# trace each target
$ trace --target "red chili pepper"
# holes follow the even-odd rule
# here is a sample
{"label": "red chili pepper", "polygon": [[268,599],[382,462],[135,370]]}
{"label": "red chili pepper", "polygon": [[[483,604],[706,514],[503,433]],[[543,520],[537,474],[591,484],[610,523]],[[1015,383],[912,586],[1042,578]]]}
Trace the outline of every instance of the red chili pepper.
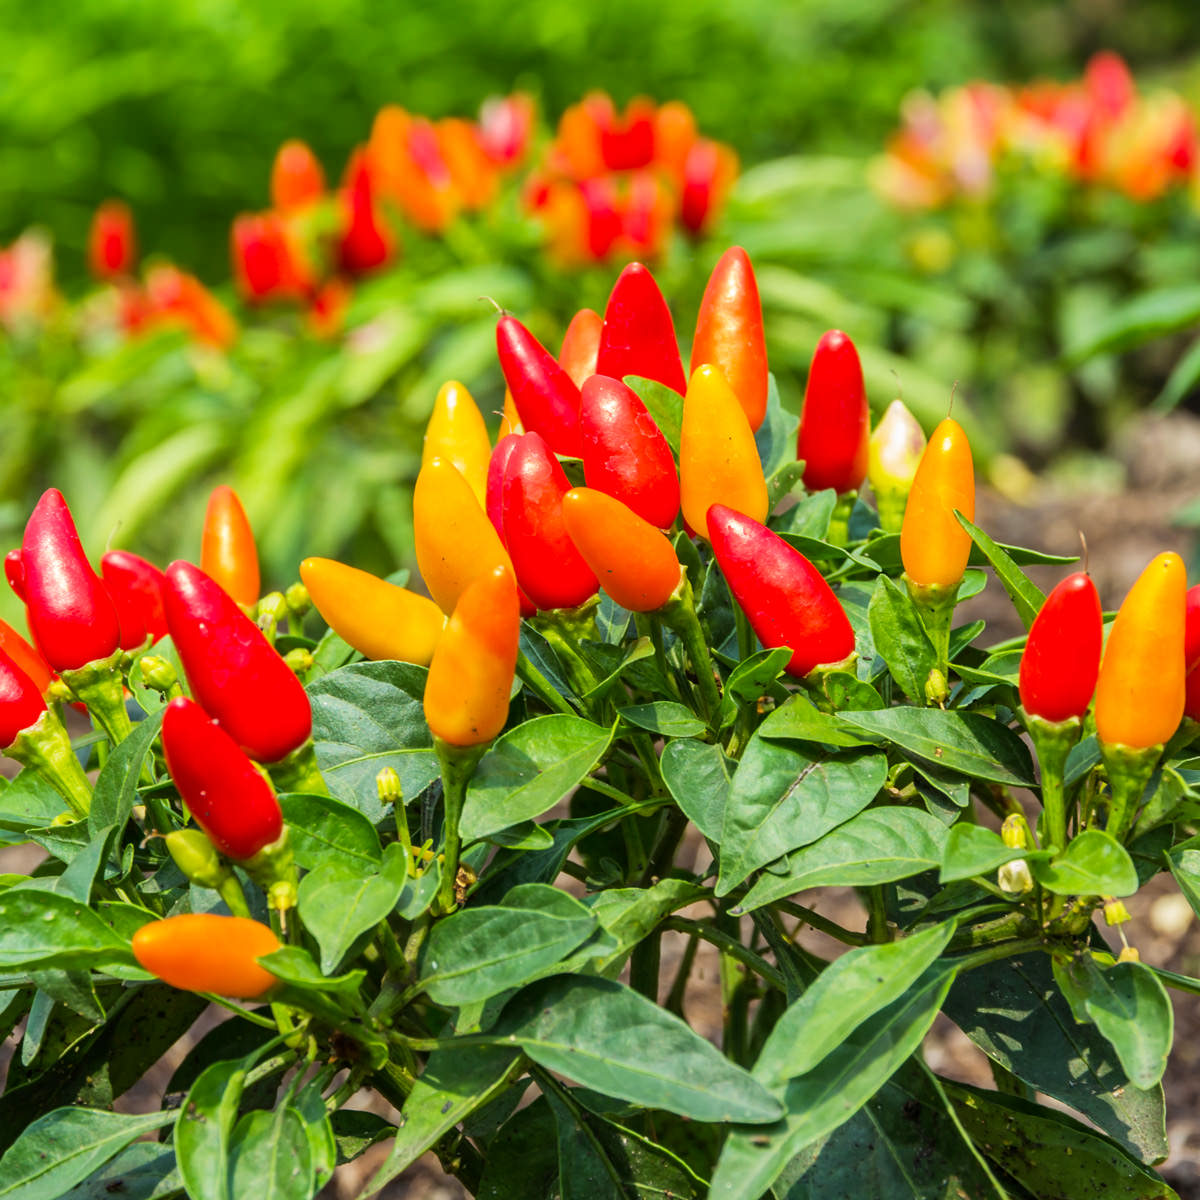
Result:
{"label": "red chili pepper", "polygon": [[362,274],[385,264],[392,257],[394,238],[375,206],[372,185],[367,160],[360,150],[353,155],[347,175],[347,185],[342,195],[343,223],[339,246],[339,260],[342,268],[352,274]]}
{"label": "red chili pepper", "polygon": [[1189,589],[1186,595],[1185,630],[1185,684],[1186,690],[1185,715],[1193,720],[1200,721],[1200,658],[1200,584]]}
{"label": "red chili pepper", "polygon": [[167,628],[163,605],[164,576],[161,570],[140,556],[124,550],[108,551],[101,559],[102,576],[118,613],[121,629],[121,649],[131,650],[140,647],[149,635],[153,642],[166,635]]}
{"label": "red chili pepper", "polygon": [[715,221],[737,176],[739,167],[738,157],[731,147],[701,137],[693,143],[686,156],[679,207],[681,224],[692,235],[699,235]]}
{"label": "red chili pepper", "polygon": [[724,253],[711,274],[699,309],[690,366],[692,372],[706,363],[719,367],[742,405],[753,430],[757,431],[765,417],[768,387],[768,371],[761,304],[753,268],[746,250],[735,245]]}
{"label": "red chili pepper", "polygon": [[283,819],[278,801],[268,780],[221,726],[209,718],[202,708],[192,700],[180,696],[167,705],[162,724],[162,741],[168,770],[192,816],[217,848],[228,857],[239,862],[253,858],[263,848],[277,841],[283,832]]}
{"label": "red chili pepper", "polygon": [[260,597],[260,571],[253,531],[239,498],[232,488],[221,484],[213,489],[208,502],[202,534],[200,568],[227,591],[237,603],[247,607],[255,605]]}
{"label": "red chili pepper", "polygon": [[636,261],[628,265],[620,274],[607,303],[596,366],[596,373],[622,380],[629,374],[655,380],[683,395],[687,385],[674,326],[667,304],[649,269]]}
{"label": "red chili pepper", "polygon": [[805,462],[804,483],[812,491],[832,488],[840,493],[856,490],[866,476],[869,447],[869,412],[859,356],[850,338],[840,330],[832,330],[822,336],[813,355],[798,433],[797,458]]}
{"label": "red chili pepper", "polygon": [[[502,543],[508,548],[503,526],[503,491],[504,477],[509,457],[523,434],[512,433],[502,437],[493,449],[488,470],[486,500],[486,510],[488,518],[500,537]],[[519,587],[520,616],[528,617],[536,614],[536,607]]]}
{"label": "red chili pepper", "polygon": [[60,491],[51,488],[42,495],[26,525],[20,556],[30,627],[36,643],[51,666],[59,671],[81,667],[94,660],[108,658],[117,650],[121,638],[117,613],[109,594],[84,554],[72,516]]}
{"label": "red chili pepper", "polygon": [[572,487],[547,444],[537,433],[523,434],[507,458],[502,495],[503,531],[519,586],[540,610],[577,607],[596,593],[600,584],[570,539],[562,515],[562,498]]}
{"label": "red chili pepper", "polygon": [[47,708],[42,691],[30,676],[9,654],[0,648],[0,748],[9,747],[21,732],[38,721]]}
{"label": "red chili pepper", "polygon": [[1055,723],[1083,717],[1091,703],[1099,671],[1103,637],[1103,621],[1099,597],[1090,576],[1078,571],[1060,582],[1047,597],[1030,630],[1019,673],[1019,690],[1022,704],[1027,713]]}
{"label": "red chili pepper", "polygon": [[674,457],[667,440],[636,394],[621,381],[603,375],[594,375],[583,384],[580,413],[584,473],[588,486],[619,499],[645,521],[664,529],[673,523],[679,511],[680,491]]}
{"label": "red chili pepper", "polygon": [[0,619],[0,651],[8,655],[19,669],[29,676],[37,687],[40,693],[44,694],[54,678],[54,673],[38,650],[25,639],[15,628],[4,621]]}
{"label": "red chili pepper", "polygon": [[89,267],[94,277],[104,280],[115,279],[129,274],[134,269],[137,253],[133,218],[130,209],[124,202],[115,199],[106,201],[97,208],[91,224],[88,249]]}
{"label": "red chili pepper", "polygon": [[855,650],[855,635],[849,620],[828,583],[806,557],[760,523],[724,505],[714,504],[708,511],[708,529],[715,556],[736,600],[741,605],[760,640],[768,649],[787,645],[794,653],[785,670],[793,676],[804,677],[819,665],[841,663]]}
{"label": "red chili pepper", "polygon": [[596,373],[596,364],[603,324],[603,318],[592,309],[584,308],[574,315],[564,335],[558,361],[577,387],[581,388],[587,378]]}
{"label": "red chili pepper", "polygon": [[284,143],[278,151],[272,167],[270,191],[273,208],[283,211],[303,207],[321,198],[325,190],[325,179],[323,169],[310,148],[301,140],[293,139]]}
{"label": "red chili pepper", "polygon": [[222,587],[191,563],[176,561],[167,568],[164,601],[168,629],[199,704],[220,723],[248,756],[265,763],[278,761],[305,743],[311,733],[311,708],[303,686],[261,632]]}
{"label": "red chili pepper", "polygon": [[522,424],[527,431],[539,433],[555,453],[573,457],[580,456],[579,410],[580,398],[579,389],[567,373],[517,318],[504,314],[498,322],[496,331],[499,360],[507,385],[511,391]]}
{"label": "red chili pepper", "polygon": [[13,592],[23,603],[27,603],[25,576],[20,548],[15,548],[6,553],[4,562],[5,576]]}
{"label": "red chili pepper", "polygon": [[302,298],[308,289],[301,277],[303,273],[288,242],[287,231],[278,213],[268,212],[261,214],[242,214],[235,218],[231,230],[231,251],[235,277],[239,291],[246,302],[257,303],[283,297]]}

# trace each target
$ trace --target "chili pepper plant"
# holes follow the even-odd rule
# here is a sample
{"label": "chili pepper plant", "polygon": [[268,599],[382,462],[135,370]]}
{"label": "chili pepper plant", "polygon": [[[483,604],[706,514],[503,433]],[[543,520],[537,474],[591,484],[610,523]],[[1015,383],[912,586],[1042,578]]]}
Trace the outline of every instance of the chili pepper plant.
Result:
{"label": "chili pepper plant", "polygon": [[[714,273],[688,377],[665,300],[645,267],[627,267],[593,338],[563,368],[512,313],[497,319],[499,359],[514,401],[494,452],[461,384],[442,389],[412,507],[425,594],[324,557],[305,559],[301,584],[255,599],[258,559],[236,495],[217,493],[192,563],[157,569],[128,554],[98,576],[84,555],[63,495],[45,494],[5,572],[28,612],[31,643],[7,627],[0,642],[0,737],[22,768],[0,793],[2,837],[47,852],[32,874],[0,877],[0,1030],[19,1033],[0,1104],[0,1194],[15,1200],[102,1195],[310,1198],[341,1164],[384,1142],[369,1188],[381,1188],[429,1150],[477,1197],[941,1197],[1173,1197],[1153,1166],[1167,1155],[1161,1080],[1173,1039],[1169,988],[1198,993],[1200,982],[1138,959],[1123,901],[1163,870],[1200,906],[1195,715],[1187,667],[1200,653],[1180,559],[1153,558],[1105,634],[1101,597],[1069,560],[997,543],[973,522],[973,459],[952,415],[925,439],[901,405],[871,433],[857,349],[834,330],[817,345],[807,395],[783,401],[770,377],[750,259],[733,249]],[[993,1089],[941,1077],[921,1049],[939,1012],[958,1025],[993,1065]],[[996,640],[957,606],[985,589],[1005,591],[1026,634]],[[202,1017],[154,1112],[123,1098]],[[696,1030],[702,988],[720,990],[721,1031],[714,1043]],[[1046,598],[1022,567],[1060,563],[1065,580]],[[392,1105],[391,1118],[347,1103],[366,1089]]]}

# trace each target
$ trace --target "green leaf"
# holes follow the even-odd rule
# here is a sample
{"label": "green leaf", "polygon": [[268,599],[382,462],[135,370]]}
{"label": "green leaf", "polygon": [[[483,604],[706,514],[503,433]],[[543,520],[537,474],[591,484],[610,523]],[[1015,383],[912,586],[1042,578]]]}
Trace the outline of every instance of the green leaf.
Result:
{"label": "green leaf", "polygon": [[875,1014],[900,998],[939,957],[955,931],[954,921],[936,925],[896,942],[855,948],[838,957],[779,1019],[759,1054],[754,1074],[769,1085],[781,1084],[812,1070],[852,1032]]}
{"label": "green leaf", "polygon": [[307,688],[313,707],[313,736],[319,768],[335,797],[360,810],[374,824],[384,815],[376,784],[378,771],[390,766],[399,773],[404,795],[409,801],[421,794],[440,774],[423,710],[424,668],[397,662],[362,662],[346,666],[321,677]]}
{"label": "green leaf", "polygon": [[574,716],[550,715],[525,722],[506,733],[480,761],[468,787],[460,828],[464,843],[478,840],[548,812],[576,787],[595,767],[611,742],[614,731]]}
{"label": "green leaf", "polygon": [[663,434],[677,459],[679,452],[683,403],[683,397],[673,389],[655,380],[634,376],[625,376],[624,381],[638,396]]}
{"label": "green leaf", "polygon": [[809,538],[820,541],[827,535],[831,518],[837,503],[837,496],[833,489],[826,489],[806,496],[795,505],[776,515],[771,516],[768,521],[769,527],[797,547],[802,548],[792,538]]}
{"label": "green leaf", "polygon": [[330,1121],[336,1142],[339,1162],[352,1161],[372,1145],[392,1137],[395,1133],[395,1126],[376,1114],[365,1110],[340,1109],[330,1114]]}
{"label": "green leaf", "polygon": [[[480,1001],[522,984],[547,967],[558,962],[590,937],[597,927],[596,918],[585,905],[546,885],[532,884],[522,889],[526,903],[518,906],[472,907],[461,911],[436,924],[429,935],[422,961],[421,985],[435,1003],[453,1007]],[[533,897],[552,892],[552,906],[534,907]]]}
{"label": "green leaf", "polygon": [[800,1150],[837,1128],[866,1103],[920,1045],[937,1014],[954,978],[954,969],[933,969],[906,993],[854,1032],[813,1070],[776,1087],[785,1109],[784,1118],[765,1128],[732,1131],[722,1151],[710,1190],[711,1200],[758,1200]]}
{"label": "green leaf", "polygon": [[940,880],[943,884],[958,880],[989,874],[1005,863],[1026,856],[1026,851],[1007,847],[998,833],[981,826],[959,823],[951,828],[946,844],[944,857],[941,865]]}
{"label": "green leaf", "polygon": [[781,873],[763,873],[734,911],[740,914],[815,886],[861,886],[898,880],[941,865],[947,832],[943,824],[922,810],[893,806],[869,809],[814,843],[790,854]]}
{"label": "green leaf", "polygon": [[293,793],[281,795],[279,799],[284,818],[289,828],[289,841],[296,864],[308,871],[329,863],[335,863],[360,872],[377,871],[382,855],[379,837],[370,821],[358,810],[329,796]]}
{"label": "green leaf", "polygon": [[680,739],[668,743],[660,759],[660,765],[665,783],[679,807],[705,837],[712,841],[720,841],[730,784],[735,764],[725,756],[719,745]]}
{"label": "green leaf", "polygon": [[180,1191],[181,1187],[173,1149],[154,1142],[139,1141],[129,1146],[104,1166],[61,1196],[61,1200],[163,1200]]}
{"label": "green leaf", "polygon": [[764,475],[769,477],[795,461],[797,441],[798,417],[783,407],[774,374],[769,374],[767,400],[763,421],[755,435],[756,445]]}
{"label": "green leaf", "polygon": [[145,717],[123,741],[114,748],[96,780],[91,808],[88,817],[89,829],[93,839],[108,828],[124,828],[136,799],[143,763],[161,727],[161,714]]}
{"label": "green leaf", "polygon": [[432,1053],[403,1106],[394,1144],[387,1158],[368,1184],[367,1192],[372,1194],[400,1174],[472,1112],[484,1105],[506,1087],[520,1056],[518,1051],[507,1047],[473,1047],[444,1047]]}
{"label": "green leaf", "polygon": [[[27,768],[20,771],[0,793],[0,830],[21,833],[26,830],[48,825],[62,814],[64,807],[63,797],[38,772]],[[16,840],[26,840],[22,837]]]}
{"label": "green leaf", "polygon": [[232,1136],[247,1072],[244,1059],[214,1063],[203,1071],[189,1090],[181,1109],[175,1131],[174,1143],[181,1177],[191,1200],[236,1200],[230,1194],[228,1169]]}
{"label": "green leaf", "polygon": [[409,861],[404,848],[398,843],[391,843],[378,873],[363,874],[362,870],[338,860],[327,861],[304,875],[298,888],[298,908],[305,927],[317,941],[321,952],[320,965],[323,972],[333,972],[357,939],[385,919],[395,906],[407,879]]}
{"label": "green leaf", "polygon": [[630,951],[647,937],[662,919],[680,908],[703,899],[707,894],[706,889],[688,880],[668,877],[660,880],[649,888],[608,888],[588,898],[587,905],[603,928],[615,942],[615,947],[598,962],[597,969],[602,972],[615,963],[621,962]]}
{"label": "green leaf", "polygon": [[1175,365],[1161,390],[1150,405],[1150,411],[1157,413],[1169,413],[1200,383],[1200,338],[1191,345]]}
{"label": "green leaf", "polygon": [[1188,328],[1200,321],[1200,286],[1188,285],[1145,292],[1110,311],[1106,319],[1089,329],[1087,337],[1068,347],[1063,357],[1068,368],[1102,353],[1125,350],[1174,332]]}
{"label": "green leaf", "polygon": [[1007,552],[981,529],[956,510],[955,516],[977,547],[994,569],[997,577],[1010,597],[1024,626],[1028,631],[1045,601],[1044,593],[1022,572]]}
{"label": "green leaf", "polygon": [[65,1192],[86,1178],[138,1138],[175,1120],[174,1112],[159,1112],[143,1115],[122,1114],[73,1107],[58,1109],[34,1121],[9,1148],[0,1161],[0,1200],[61,1200]]}
{"label": "green leaf", "polygon": [[0,892],[0,967],[21,967],[27,969],[59,968],[85,970],[111,963],[134,963],[129,945],[84,904],[67,896],[21,884]]}
{"label": "green leaf", "polygon": [[254,1197],[258,1200],[310,1200],[314,1190],[314,1177],[309,1144],[302,1120],[292,1107],[280,1105],[272,1112],[258,1110],[248,1113],[237,1122],[230,1143],[231,1197]]}
{"label": "green leaf", "polygon": [[1126,850],[1109,834],[1100,830],[1085,830],[1072,839],[1063,853],[1051,862],[1036,859],[1031,862],[1031,870],[1036,880],[1046,889],[1056,894],[1124,897],[1135,893],[1139,887],[1136,869]]}
{"label": "green leaf", "polygon": [[768,512],[773,511],[783,497],[789,494],[803,479],[805,465],[801,460],[781,463],[767,478],[767,494]]}
{"label": "green leaf", "polygon": [[843,747],[859,747],[868,743],[840,725],[835,715],[818,710],[809,698],[801,693],[795,693],[781,706],[769,713],[756,732],[760,738],[803,741]]}
{"label": "green leaf", "polygon": [[356,968],[337,976],[328,976],[322,973],[310,954],[301,946],[284,946],[259,958],[260,964],[282,981],[294,988],[304,991],[337,993],[348,1008],[359,1005],[358,991],[366,973],[364,969]]}
{"label": "green leaf", "polygon": [[1196,914],[1200,916],[1200,839],[1192,838],[1166,851],[1166,857],[1169,868],[1182,893]]}
{"label": "green leaf", "polygon": [[297,1094],[291,1107],[300,1120],[308,1143],[313,1176],[312,1192],[317,1193],[329,1181],[338,1163],[338,1145],[321,1090],[314,1081],[301,1089]]}
{"label": "green leaf", "polygon": [[1121,1146],[1065,1114],[1003,1092],[987,1091],[948,1081],[943,1084],[967,1133],[985,1154],[1037,1200],[1061,1200],[1065,1197],[1103,1196],[1107,1200],[1180,1200],[1157,1173],[1142,1165]]}
{"label": "green leaf", "polygon": [[630,988],[598,977],[559,977],[524,988],[506,1007],[494,1032],[508,1044],[515,1044],[539,1064],[596,1091],[651,1108],[661,1108],[695,1120],[760,1122],[778,1117],[781,1105],[760,1085],[679,1019]]}
{"label": "green leaf", "polygon": [[[875,563],[881,569],[891,575],[897,575],[904,569],[899,547],[899,534],[885,534],[871,540],[862,547],[861,554]],[[996,543],[1016,565],[1062,565],[1078,562],[1078,556],[1055,555],[1025,547]],[[978,546],[973,546],[968,564],[973,567],[983,567],[989,565],[988,560]]]}
{"label": "green leaf", "polygon": [[936,652],[913,603],[907,593],[885,575],[880,575],[876,583],[868,610],[871,633],[876,650],[885,662],[891,675],[906,696],[919,704],[924,700],[926,681],[937,664]]}
{"label": "green leaf", "polygon": [[883,754],[856,754],[852,757],[811,757],[792,747],[754,735],[750,741],[734,775],[725,811],[721,838],[720,873],[715,894],[726,895],[755,869],[779,858],[798,847],[808,845],[863,811],[874,799],[886,780],[887,764]]}
{"label": "green leaf", "polygon": [[876,712],[842,712],[838,719],[851,727],[891,741],[912,756],[971,777],[1013,786],[1030,787],[1035,785],[1030,751],[1019,736],[1004,724],[980,713],[908,707],[896,707]]}
{"label": "green leaf", "polygon": [[725,683],[721,700],[720,727],[725,728],[732,724],[736,718],[740,707],[755,701],[783,671],[794,654],[788,647],[778,647],[773,649],[758,651],[742,661],[733,669]]}
{"label": "green leaf", "polygon": [[1158,1083],[1165,1069],[1173,1037],[1173,1011],[1163,984],[1148,968],[1137,962],[1120,962],[1102,968],[1091,954],[1085,951],[1072,957],[1061,965],[1069,979],[1075,1007],[1081,1005],[1084,1012],[1113,1046],[1125,1072],[1136,1087],[1147,1089]]}
{"label": "green leaf", "polygon": [[648,730],[660,736],[672,738],[677,737],[689,738],[703,735],[707,727],[690,709],[679,703],[671,701],[657,701],[651,703],[625,706],[616,710],[626,722],[639,728]]}
{"label": "green leaf", "polygon": [[1111,1046],[1094,1025],[1078,1025],[1054,978],[1047,955],[1031,952],[965,971],[947,996],[945,1012],[988,1056],[1029,1085],[1076,1109],[1146,1163],[1159,1161],[1168,1154],[1162,1087],[1143,1090],[1131,1085]]}

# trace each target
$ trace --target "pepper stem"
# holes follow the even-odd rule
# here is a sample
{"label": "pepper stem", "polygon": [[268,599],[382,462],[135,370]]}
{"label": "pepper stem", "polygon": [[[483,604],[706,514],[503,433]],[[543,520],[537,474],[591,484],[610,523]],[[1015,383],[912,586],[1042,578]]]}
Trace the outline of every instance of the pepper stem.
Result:
{"label": "pepper stem", "polygon": [[126,708],[124,687],[119,668],[125,653],[119,650],[115,654],[60,673],[63,681],[75,697],[86,706],[93,720],[103,731],[114,747],[132,732],[132,725]]}
{"label": "pepper stem", "polygon": [[949,585],[915,583],[906,573],[903,577],[910,597],[917,609],[935,652],[935,664],[925,685],[926,700],[929,705],[943,707],[948,698],[949,644],[953,614],[956,604],[959,582]]}
{"label": "pepper stem", "polygon": [[1035,747],[1041,771],[1042,800],[1045,823],[1043,838],[1045,844],[1060,854],[1067,846],[1067,811],[1065,797],[1064,775],[1066,762],[1072,748],[1079,740],[1083,724],[1077,716],[1061,722],[1051,722],[1032,714],[1025,714],[1025,723]]}
{"label": "pepper stem", "polygon": [[1142,748],[1137,748],[1117,743],[1106,743],[1102,741],[1100,747],[1111,791],[1106,831],[1119,841],[1123,840],[1137,813],[1147,783],[1162,754],[1163,744]]}
{"label": "pepper stem", "polygon": [[444,812],[444,846],[436,908],[443,913],[453,912],[458,904],[456,890],[461,843],[459,828],[467,787],[476,766],[491,742],[470,746],[456,746],[435,736],[434,741],[442,775]]}
{"label": "pepper stem", "polygon": [[92,793],[90,784],[71,745],[69,736],[56,711],[48,708],[34,723],[20,732],[4,753],[40,775],[60,793],[73,813],[82,818],[87,817],[91,807]]}
{"label": "pepper stem", "polygon": [[849,523],[857,498],[857,491],[853,490],[837,494],[835,507],[831,516],[825,540],[838,547],[845,547],[849,541]]}
{"label": "pepper stem", "polygon": [[721,697],[716,680],[716,673],[706,637],[696,612],[693,591],[685,571],[679,585],[668,601],[655,615],[680,638],[697,677],[704,720],[713,731],[717,732],[721,703]]}
{"label": "pepper stem", "polygon": [[298,748],[284,758],[275,763],[269,764],[269,773],[278,792],[294,792],[329,796],[329,790],[317,764],[313,742],[310,737]]}

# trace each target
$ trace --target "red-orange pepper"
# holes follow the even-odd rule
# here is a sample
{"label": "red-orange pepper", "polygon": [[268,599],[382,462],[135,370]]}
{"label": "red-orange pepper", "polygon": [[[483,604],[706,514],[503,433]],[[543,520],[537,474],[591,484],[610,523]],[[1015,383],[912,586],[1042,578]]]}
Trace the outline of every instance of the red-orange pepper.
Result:
{"label": "red-orange pepper", "polygon": [[258,964],[257,959],[280,948],[279,940],[268,926],[252,919],[207,913],[188,913],[150,922],[136,931],[132,940],[132,953],[142,967],[173,987],[249,1000],[263,997],[279,983],[278,979]]}
{"label": "red-orange pepper", "polygon": [[260,596],[260,571],[253,530],[236,492],[229,486],[221,485],[214,488],[208,501],[202,535],[200,568],[214,580],[239,604],[248,608],[256,604]]}

